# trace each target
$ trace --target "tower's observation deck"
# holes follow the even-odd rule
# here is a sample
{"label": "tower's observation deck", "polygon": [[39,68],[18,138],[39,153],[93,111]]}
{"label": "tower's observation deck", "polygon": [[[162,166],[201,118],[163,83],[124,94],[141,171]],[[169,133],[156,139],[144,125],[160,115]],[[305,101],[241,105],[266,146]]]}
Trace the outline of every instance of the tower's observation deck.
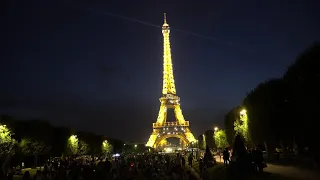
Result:
{"label": "tower's observation deck", "polygon": [[156,129],[167,127],[178,127],[176,128],[181,127],[189,127],[189,121],[185,121],[184,123],[172,122],[167,122],[160,124],[162,123],[153,123],[153,128]]}

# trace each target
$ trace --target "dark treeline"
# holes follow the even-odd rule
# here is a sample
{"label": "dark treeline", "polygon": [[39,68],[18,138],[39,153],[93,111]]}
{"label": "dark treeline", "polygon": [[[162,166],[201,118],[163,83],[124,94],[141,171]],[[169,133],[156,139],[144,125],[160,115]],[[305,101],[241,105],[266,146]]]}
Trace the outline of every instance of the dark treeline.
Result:
{"label": "dark treeline", "polygon": [[306,151],[311,155],[318,160],[320,151],[318,138],[319,136],[317,123],[320,119],[319,115],[320,109],[320,43],[315,43],[297,58],[295,62],[289,67],[281,78],[273,79],[260,83],[257,87],[247,94],[241,105],[232,109],[225,117],[225,125],[227,137],[229,144],[233,144],[233,141],[236,134],[235,127],[235,123],[239,118],[239,112],[243,109],[247,109],[248,125],[248,130],[250,138],[247,139],[247,143],[254,146],[261,145],[265,147],[271,154],[275,148],[281,148],[284,152],[289,149],[294,149],[301,154]]}
{"label": "dark treeline", "polygon": [[[7,129],[9,129],[11,133],[11,137],[15,144],[12,149],[8,147],[10,143],[0,142],[1,146],[0,161],[7,161],[8,155],[9,155],[14,164],[18,164],[22,161],[31,163],[30,164],[35,165],[50,157],[57,157],[74,155],[67,150],[71,135],[76,135],[78,141],[77,145],[79,149],[77,155],[88,155],[101,156],[104,152],[102,147],[104,142],[108,142],[108,151],[113,151],[107,153],[117,153],[122,151],[124,143],[121,141],[116,139],[108,138],[102,135],[98,135],[93,133],[80,131],[76,131],[68,127],[54,127],[49,122],[41,120],[17,120],[10,116],[0,116],[0,125],[5,125]],[[2,141],[6,136],[3,132],[1,136]],[[9,152],[4,153],[4,149]],[[35,162],[34,158],[39,158]]]}

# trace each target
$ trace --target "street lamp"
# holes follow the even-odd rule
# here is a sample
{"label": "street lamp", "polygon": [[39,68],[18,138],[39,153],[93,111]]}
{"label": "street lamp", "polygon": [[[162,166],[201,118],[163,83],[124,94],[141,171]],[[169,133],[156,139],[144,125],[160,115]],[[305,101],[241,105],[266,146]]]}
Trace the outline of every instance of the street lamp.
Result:
{"label": "street lamp", "polygon": [[0,125],[0,141],[2,141],[6,138],[10,137],[10,132],[8,128],[7,129],[6,125]]}
{"label": "street lamp", "polygon": [[134,147],[137,148],[137,145],[135,143]]}
{"label": "street lamp", "polygon": [[244,109],[240,111],[240,115],[246,115],[247,111]]}
{"label": "street lamp", "polygon": [[69,139],[71,142],[72,143],[74,143],[78,141],[77,136],[78,135],[71,135]]}
{"label": "street lamp", "polygon": [[68,143],[69,149],[72,155],[73,155],[77,154],[79,145],[78,142],[78,140],[77,135],[71,135],[68,140]]}
{"label": "street lamp", "polygon": [[7,130],[6,125],[0,125],[0,130],[1,132]]}
{"label": "street lamp", "polygon": [[219,130],[219,128],[218,127],[214,127],[214,130],[215,132]]}

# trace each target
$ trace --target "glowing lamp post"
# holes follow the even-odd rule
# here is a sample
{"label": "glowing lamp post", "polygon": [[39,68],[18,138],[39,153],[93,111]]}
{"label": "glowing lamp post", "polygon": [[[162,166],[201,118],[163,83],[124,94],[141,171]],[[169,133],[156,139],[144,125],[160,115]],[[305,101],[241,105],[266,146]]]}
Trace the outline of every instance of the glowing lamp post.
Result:
{"label": "glowing lamp post", "polygon": [[242,121],[242,125],[239,127],[241,127],[241,131],[240,131],[241,133],[244,137],[247,142],[251,141],[250,140],[250,137],[248,125],[248,118],[247,111],[246,109],[242,109],[240,112],[240,120]]}
{"label": "glowing lamp post", "polygon": [[78,139],[76,135],[71,135],[68,140],[69,149],[70,151],[73,155],[77,154],[78,150]]}
{"label": "glowing lamp post", "polygon": [[107,140],[104,140],[103,143],[102,143],[104,148],[106,148],[109,144]]}
{"label": "glowing lamp post", "polygon": [[76,143],[78,140],[76,135],[71,135],[69,139],[71,143]]}
{"label": "glowing lamp post", "polygon": [[7,142],[9,142],[11,139],[11,134],[10,130],[5,126],[7,125],[0,125],[0,143]]}
{"label": "glowing lamp post", "polygon": [[247,111],[244,109],[240,111],[240,115],[243,116],[247,114]]}
{"label": "glowing lamp post", "polygon": [[0,130],[6,127],[6,125],[0,125]]}
{"label": "glowing lamp post", "polygon": [[218,127],[214,127],[214,131],[216,132],[220,129]]}
{"label": "glowing lamp post", "polygon": [[4,132],[8,131],[8,128],[7,130],[6,125],[0,125],[0,133],[6,133]]}

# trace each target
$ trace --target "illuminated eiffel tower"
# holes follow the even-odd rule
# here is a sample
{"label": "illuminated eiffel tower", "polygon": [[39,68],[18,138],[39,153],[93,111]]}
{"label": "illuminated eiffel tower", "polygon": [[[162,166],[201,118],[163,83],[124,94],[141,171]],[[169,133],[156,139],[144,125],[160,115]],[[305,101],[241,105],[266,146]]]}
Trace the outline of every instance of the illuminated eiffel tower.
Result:
{"label": "illuminated eiffel tower", "polygon": [[[164,45],[163,66],[163,83],[162,96],[160,99],[161,104],[158,116],[156,123],[153,123],[153,131],[146,145],[146,146],[156,148],[161,144],[168,138],[173,137],[179,138],[185,145],[189,145],[191,143],[196,142],[196,140],[189,128],[189,121],[185,120],[180,107],[180,98],[176,94],[176,90],[174,80],[173,69],[171,55],[170,40],[169,38],[170,28],[166,20],[166,14],[164,14],[164,23],[162,27],[162,32],[164,40],[163,47]],[[166,122],[168,109],[174,109],[176,120],[175,122]]]}

